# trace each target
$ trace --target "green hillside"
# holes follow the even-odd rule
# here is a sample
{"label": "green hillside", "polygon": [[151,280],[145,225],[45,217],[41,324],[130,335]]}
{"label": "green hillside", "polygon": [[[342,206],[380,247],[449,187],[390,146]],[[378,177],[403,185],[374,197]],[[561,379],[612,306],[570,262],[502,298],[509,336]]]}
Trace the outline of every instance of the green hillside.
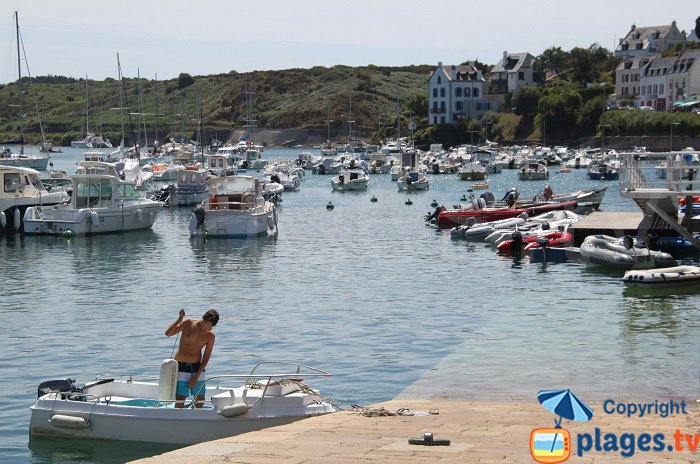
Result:
{"label": "green hillside", "polygon": [[[160,81],[141,79],[139,97],[139,80],[124,78],[125,97],[130,111],[119,111],[119,82],[113,78],[100,81],[88,80],[90,131],[103,134],[117,144],[121,137],[121,119],[124,112],[127,138],[131,135],[131,126],[137,131],[142,118],[151,138],[158,127],[159,139],[183,133],[195,138],[198,108],[201,108],[205,133],[225,136],[232,129],[245,127],[245,84],[251,85],[253,118],[257,128],[294,128],[326,130],[328,119],[334,136],[346,135],[349,119],[354,120],[353,131],[363,137],[375,136],[379,126],[393,128],[395,124],[397,87],[403,115],[407,118],[411,114],[418,125],[427,121],[427,79],[434,66],[379,67],[370,65],[365,67],[335,66],[331,68],[320,67],[274,71],[260,71],[191,77],[182,73],[179,79]],[[25,138],[30,144],[42,141],[38,113],[48,140],[57,145],[67,145],[85,133],[85,81],[57,76],[42,76],[34,79],[30,86],[27,78],[23,80],[25,119]],[[14,83],[0,87],[0,140],[16,139],[19,133],[18,104],[18,86]],[[130,125],[128,113],[132,113]]]}

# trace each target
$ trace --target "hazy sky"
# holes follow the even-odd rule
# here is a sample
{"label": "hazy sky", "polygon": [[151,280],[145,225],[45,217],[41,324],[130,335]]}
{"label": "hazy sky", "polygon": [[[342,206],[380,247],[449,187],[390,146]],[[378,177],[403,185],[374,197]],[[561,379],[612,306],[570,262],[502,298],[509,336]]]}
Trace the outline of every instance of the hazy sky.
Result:
{"label": "hazy sky", "polygon": [[700,12],[697,1],[605,0],[570,1],[566,0],[492,1],[359,0],[342,2],[331,0],[186,1],[180,0],[123,0],[110,2],[99,0],[2,0],[4,19],[0,25],[0,83],[17,80],[14,10],[19,12],[20,29],[31,74],[35,76],[49,74],[100,79],[117,76],[116,53],[120,54],[124,76],[135,76],[138,67],[142,77],[168,79],[185,72],[195,75],[302,67],[344,65],[357,66],[371,64],[393,66],[415,64],[456,64],[473,58],[494,65],[505,51],[537,54],[554,45],[568,51],[575,46],[586,47],[596,42],[609,49],[628,32],[631,25],[647,26],[668,24],[675,19],[680,30],[691,31]]}

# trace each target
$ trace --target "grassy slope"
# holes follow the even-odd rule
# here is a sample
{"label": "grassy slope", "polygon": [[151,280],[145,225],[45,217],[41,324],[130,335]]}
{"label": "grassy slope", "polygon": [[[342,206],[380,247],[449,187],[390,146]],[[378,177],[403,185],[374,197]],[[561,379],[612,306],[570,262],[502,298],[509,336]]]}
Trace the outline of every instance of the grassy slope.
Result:
{"label": "grassy slope", "polygon": [[[337,130],[346,130],[350,114],[350,97],[352,93],[352,118],[359,133],[368,134],[376,130],[380,117],[383,125],[393,126],[396,109],[397,80],[403,112],[407,114],[408,101],[427,94],[427,78],[434,67],[426,65],[397,68],[336,66],[331,68],[294,69],[275,71],[194,76],[195,83],[179,92],[177,79],[156,82],[143,79],[141,83],[146,124],[150,131],[155,130],[156,99],[159,103],[159,128],[161,132],[178,132],[182,125],[181,104],[184,108],[187,133],[193,137],[195,131],[198,100],[206,128],[227,129],[245,126],[245,84],[251,82],[253,94],[253,114],[257,128],[326,128],[326,119],[332,119],[331,127]],[[25,130],[28,141],[40,141],[40,132],[35,104],[39,104],[42,122],[50,140],[61,145],[79,137],[84,130],[85,84],[81,81],[73,83],[25,85]],[[105,81],[89,81],[90,129],[94,132],[101,132],[113,140],[119,140],[121,131],[121,117],[119,107],[118,82],[109,79]],[[19,121],[17,114],[18,88],[14,83],[0,88],[0,139],[16,138],[19,132]],[[134,79],[125,80],[125,90],[131,112],[138,112],[139,106],[137,84]],[[133,124],[136,128],[139,115],[132,115]],[[127,116],[127,135],[130,130]]]}

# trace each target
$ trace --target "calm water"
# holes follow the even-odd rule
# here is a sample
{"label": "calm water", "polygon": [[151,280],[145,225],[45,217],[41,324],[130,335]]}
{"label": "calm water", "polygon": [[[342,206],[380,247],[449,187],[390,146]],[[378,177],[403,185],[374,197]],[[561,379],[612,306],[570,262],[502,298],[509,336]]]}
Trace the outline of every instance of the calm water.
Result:
{"label": "calm water", "polygon": [[[700,294],[646,296],[624,292],[618,272],[603,272],[582,263],[540,264],[498,256],[484,244],[450,240],[450,234],[425,226],[423,218],[433,199],[448,206],[456,203],[470,185],[454,176],[432,176],[430,191],[411,194],[397,192],[388,175],[371,177],[368,192],[332,193],[328,176],[306,175],[299,192],[285,192],[279,216],[279,237],[254,240],[191,240],[187,230],[190,208],[164,210],[150,231],[72,239],[13,235],[0,237],[1,274],[0,335],[3,341],[0,357],[0,461],[7,462],[121,462],[166,451],[168,446],[28,438],[29,408],[36,398],[36,387],[42,380],[70,377],[85,382],[100,372],[157,375],[161,360],[171,355],[174,340],[162,334],[182,306],[194,318],[213,307],[221,313],[210,373],[244,373],[261,360],[300,361],[334,373],[333,377],[314,383],[341,404],[368,404],[400,396],[532,401],[540,388],[571,388],[588,401],[608,397],[645,399],[700,398],[697,367],[700,363]],[[512,170],[488,179],[497,198],[514,185],[526,196],[541,191],[545,182],[520,182]],[[560,175],[555,168],[549,181],[556,193],[599,186],[581,171]],[[636,211],[635,205],[619,196],[617,182],[609,183],[602,211]],[[53,159],[55,167],[73,171],[82,150],[67,150]],[[266,150],[266,156],[296,158],[298,150]],[[329,200],[336,206],[332,212],[325,209]]]}

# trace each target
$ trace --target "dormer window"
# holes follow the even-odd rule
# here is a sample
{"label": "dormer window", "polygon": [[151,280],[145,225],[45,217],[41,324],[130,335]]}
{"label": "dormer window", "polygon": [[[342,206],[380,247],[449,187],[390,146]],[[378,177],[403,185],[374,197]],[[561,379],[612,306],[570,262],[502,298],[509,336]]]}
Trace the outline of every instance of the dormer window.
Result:
{"label": "dormer window", "polygon": [[441,84],[441,76],[438,76],[437,79],[437,83],[440,84]]}

